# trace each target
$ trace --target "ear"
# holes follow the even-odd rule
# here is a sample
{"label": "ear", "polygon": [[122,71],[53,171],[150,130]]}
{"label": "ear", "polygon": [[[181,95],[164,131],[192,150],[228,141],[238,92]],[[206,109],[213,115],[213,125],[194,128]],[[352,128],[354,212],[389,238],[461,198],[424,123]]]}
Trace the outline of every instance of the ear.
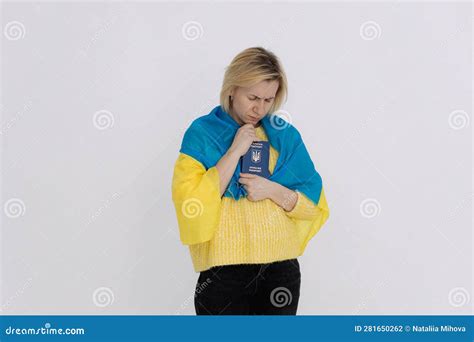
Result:
{"label": "ear", "polygon": [[229,95],[231,96],[235,96],[236,91],[238,86],[233,86],[231,90],[230,91]]}

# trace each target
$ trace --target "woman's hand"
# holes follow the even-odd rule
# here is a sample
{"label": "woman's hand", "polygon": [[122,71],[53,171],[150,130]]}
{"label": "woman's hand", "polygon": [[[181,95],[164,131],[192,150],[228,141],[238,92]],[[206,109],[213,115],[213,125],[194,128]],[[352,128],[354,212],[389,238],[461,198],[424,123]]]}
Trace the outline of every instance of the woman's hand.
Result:
{"label": "woman's hand", "polygon": [[250,124],[246,124],[239,128],[234,138],[232,145],[228,150],[221,158],[216,165],[220,180],[220,193],[222,198],[239,162],[241,156],[245,154],[248,150],[253,141],[257,141],[258,139],[255,132],[255,128]]}
{"label": "woman's hand", "polygon": [[259,201],[267,198],[270,199],[286,211],[291,211],[295,206],[298,200],[298,194],[294,191],[268,179],[254,174],[246,173],[240,173],[239,183],[243,184],[248,194],[247,199],[251,201]]}
{"label": "woman's hand", "polygon": [[239,128],[235,136],[232,144],[229,149],[229,151],[237,153],[239,157],[244,155],[248,150],[253,141],[257,141],[259,140],[256,135],[254,126],[251,124],[245,124]]}
{"label": "woman's hand", "polygon": [[259,201],[267,198],[271,199],[276,187],[276,183],[265,178],[254,174],[248,173],[240,173],[239,183],[243,184],[244,187],[247,192],[247,199],[251,201]]}

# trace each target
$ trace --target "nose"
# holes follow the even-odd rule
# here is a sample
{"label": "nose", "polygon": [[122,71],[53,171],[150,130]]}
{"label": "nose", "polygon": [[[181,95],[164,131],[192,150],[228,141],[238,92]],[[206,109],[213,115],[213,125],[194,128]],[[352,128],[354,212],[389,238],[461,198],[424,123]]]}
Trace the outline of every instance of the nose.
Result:
{"label": "nose", "polygon": [[261,101],[256,102],[258,103],[254,106],[254,111],[256,114],[257,112],[259,116],[263,116],[265,113],[264,99],[259,100]]}

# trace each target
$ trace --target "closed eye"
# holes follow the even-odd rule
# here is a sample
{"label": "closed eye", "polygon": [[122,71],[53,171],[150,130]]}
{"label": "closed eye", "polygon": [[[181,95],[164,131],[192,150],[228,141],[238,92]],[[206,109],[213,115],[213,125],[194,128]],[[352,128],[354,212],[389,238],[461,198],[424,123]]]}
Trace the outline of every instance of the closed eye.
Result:
{"label": "closed eye", "polygon": [[[272,99],[265,99],[265,102],[269,103],[273,101],[273,97]],[[255,97],[249,97],[249,100],[254,101],[258,99]]]}

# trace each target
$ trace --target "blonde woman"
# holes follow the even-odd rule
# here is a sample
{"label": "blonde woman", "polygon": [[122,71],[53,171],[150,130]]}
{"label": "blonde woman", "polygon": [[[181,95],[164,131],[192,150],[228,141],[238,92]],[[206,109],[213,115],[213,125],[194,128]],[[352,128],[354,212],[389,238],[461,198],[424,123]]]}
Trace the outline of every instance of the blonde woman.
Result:
{"label": "blonde woman", "polygon": [[[298,130],[288,122],[273,114],[280,108],[287,95],[287,78],[280,62],[274,53],[260,47],[253,47],[243,51],[234,58],[226,70],[220,95],[220,104],[209,113],[194,120],[184,134],[179,155],[175,165],[172,183],[172,197],[176,210],[181,242],[189,247],[195,272],[200,273],[196,286],[194,303],[196,315],[225,314],[238,315],[265,314],[296,315],[300,294],[301,276],[298,258],[304,251],[309,240],[314,236],[330,216],[320,176],[316,170]],[[240,159],[247,153],[253,141],[268,141],[270,145],[269,155],[268,178],[252,173],[241,173]]]}

